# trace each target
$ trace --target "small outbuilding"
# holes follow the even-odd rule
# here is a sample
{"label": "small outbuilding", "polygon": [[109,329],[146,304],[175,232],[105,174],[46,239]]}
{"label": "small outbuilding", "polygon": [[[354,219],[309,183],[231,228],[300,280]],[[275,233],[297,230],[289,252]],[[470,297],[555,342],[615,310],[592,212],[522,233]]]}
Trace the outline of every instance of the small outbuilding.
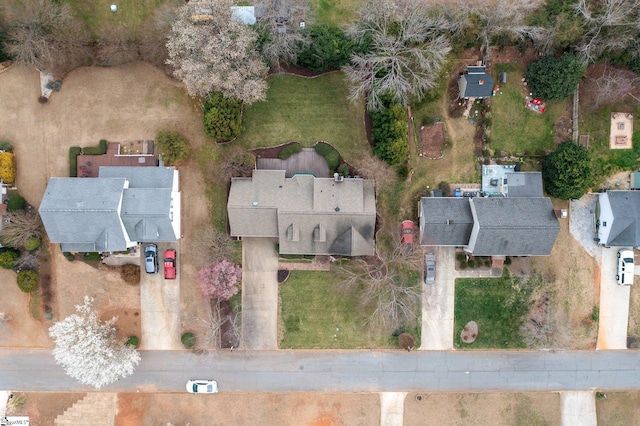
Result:
{"label": "small outbuilding", "polygon": [[458,81],[459,89],[459,99],[467,99],[471,98],[480,99],[486,98],[492,96],[493,92],[494,82],[491,74],[486,72],[486,66],[468,66],[464,73],[460,76]]}

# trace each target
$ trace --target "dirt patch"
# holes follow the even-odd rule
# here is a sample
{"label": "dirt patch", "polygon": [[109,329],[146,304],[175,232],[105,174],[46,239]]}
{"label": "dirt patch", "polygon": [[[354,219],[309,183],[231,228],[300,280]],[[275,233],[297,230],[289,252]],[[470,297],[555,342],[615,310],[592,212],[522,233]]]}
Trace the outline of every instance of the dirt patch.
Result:
{"label": "dirt patch", "polygon": [[555,127],[555,140],[557,144],[567,141],[571,141],[572,139],[573,126],[572,121],[572,109],[568,105],[562,114],[556,119],[554,127]]}
{"label": "dirt patch", "polygon": [[65,410],[72,406],[76,402],[87,395],[84,393],[70,393],[48,392],[17,392],[13,394],[15,400],[24,397],[24,405],[22,405],[15,411],[10,412],[11,415],[22,416],[28,416],[30,424],[41,426],[54,426],[56,417],[63,414]]}
{"label": "dirt patch", "polygon": [[194,426],[205,425],[250,425],[259,424],[264,426],[297,425],[307,425],[330,426],[380,424],[380,409],[379,396],[375,394],[291,393],[223,393],[222,389],[218,395],[196,397],[186,394],[135,394],[129,393],[119,394],[119,408],[115,423],[116,426],[133,426],[165,424],[169,422],[176,425],[183,425],[189,423]]}
{"label": "dirt patch", "polygon": [[416,398],[416,393],[409,393],[405,398],[404,421],[405,426],[430,424],[439,425],[500,425],[533,424],[560,425],[560,396],[556,393],[478,393],[459,394],[441,393],[435,394],[427,393],[420,394],[422,398]]}
{"label": "dirt patch", "polygon": [[420,130],[421,150],[421,155],[431,159],[436,159],[442,157],[442,149],[445,142],[445,130],[444,123],[439,122],[429,126],[421,126]]}

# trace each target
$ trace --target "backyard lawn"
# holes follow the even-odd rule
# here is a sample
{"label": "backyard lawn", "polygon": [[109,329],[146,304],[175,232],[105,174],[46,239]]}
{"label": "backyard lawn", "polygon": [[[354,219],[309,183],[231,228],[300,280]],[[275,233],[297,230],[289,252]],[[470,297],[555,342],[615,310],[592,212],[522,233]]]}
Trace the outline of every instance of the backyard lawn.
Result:
{"label": "backyard lawn", "polygon": [[370,149],[366,137],[363,120],[364,108],[363,103],[352,104],[347,100],[348,90],[344,76],[340,71],[313,78],[309,78],[280,74],[271,76],[268,80],[269,86],[266,102],[258,102],[244,108],[243,125],[245,130],[231,145],[240,145],[248,149],[259,147],[269,147],[292,141],[297,141],[309,147],[319,140],[331,143],[348,162],[352,162],[364,151]]}
{"label": "backyard lawn", "polygon": [[[95,34],[100,29],[108,25],[121,25],[135,32],[143,21],[149,16],[151,16],[160,5],[171,0],[121,0],[117,2],[110,0],[64,0],[64,2],[69,3],[79,16],[85,20],[90,31]],[[116,13],[111,12],[110,7],[113,3],[119,7]]]}
{"label": "backyard lawn", "polygon": [[363,2],[363,0],[310,0],[310,4],[311,4],[318,22],[323,23],[333,23],[337,25],[342,26],[349,23],[355,16],[356,11]]}
{"label": "backyard lawn", "polygon": [[280,344],[280,349],[353,349],[385,346],[386,342],[370,342],[367,331],[363,326],[366,317],[359,313],[356,298],[343,294],[337,283],[337,279],[333,272],[317,271],[292,271],[287,281],[279,286],[282,310],[281,316],[285,331],[284,338]]}
{"label": "backyard lawn", "polygon": [[[547,102],[547,111],[541,114],[537,113],[526,108],[524,97],[526,91],[521,82],[523,71],[513,66],[507,73],[507,83],[500,85],[500,93],[491,98],[491,117],[492,123],[490,141],[490,147],[497,157],[502,150],[510,154],[523,153],[538,155],[543,154],[547,151],[554,150],[556,146],[555,139],[555,121],[562,113],[566,106],[566,102]],[[501,70],[499,64],[496,69]]]}
{"label": "backyard lawn", "polygon": [[[476,279],[456,279],[455,298],[455,316],[454,337],[455,347],[462,349],[500,348],[505,349],[524,348],[525,346],[519,330],[525,315],[531,307],[531,295],[535,285],[535,278],[525,281],[519,278],[512,277],[505,268],[502,278]],[[461,341],[460,334],[463,328],[470,321],[476,321],[479,329],[478,336],[474,343],[469,345]]]}

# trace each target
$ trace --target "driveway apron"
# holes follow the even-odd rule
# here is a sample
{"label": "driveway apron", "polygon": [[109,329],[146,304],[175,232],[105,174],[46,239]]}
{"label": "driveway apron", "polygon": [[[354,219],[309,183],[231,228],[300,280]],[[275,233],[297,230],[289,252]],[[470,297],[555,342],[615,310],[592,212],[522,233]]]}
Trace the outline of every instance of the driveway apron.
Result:
{"label": "driveway apron", "polygon": [[270,350],[277,349],[278,288],[277,276],[278,264],[278,255],[275,248],[276,240],[271,238],[243,238],[242,243],[243,270],[242,275],[242,348],[252,350]]}

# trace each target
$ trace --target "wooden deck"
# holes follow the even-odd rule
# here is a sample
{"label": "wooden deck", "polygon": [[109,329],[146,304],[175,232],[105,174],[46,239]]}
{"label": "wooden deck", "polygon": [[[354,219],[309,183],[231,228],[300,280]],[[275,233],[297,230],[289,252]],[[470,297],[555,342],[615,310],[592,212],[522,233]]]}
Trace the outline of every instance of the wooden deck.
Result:
{"label": "wooden deck", "polygon": [[154,147],[154,155],[118,155],[118,149],[119,143],[110,141],[107,145],[107,153],[102,155],[77,155],[77,177],[98,177],[98,174],[100,166],[156,166],[156,159],[157,151]]}
{"label": "wooden deck", "polygon": [[291,155],[288,159],[284,160],[276,158],[257,158],[257,168],[268,170],[286,170],[286,177],[291,177],[297,173],[310,173],[319,178],[331,177],[331,172],[328,167],[326,160],[320,155],[316,153],[314,148],[303,148],[301,152]]}

